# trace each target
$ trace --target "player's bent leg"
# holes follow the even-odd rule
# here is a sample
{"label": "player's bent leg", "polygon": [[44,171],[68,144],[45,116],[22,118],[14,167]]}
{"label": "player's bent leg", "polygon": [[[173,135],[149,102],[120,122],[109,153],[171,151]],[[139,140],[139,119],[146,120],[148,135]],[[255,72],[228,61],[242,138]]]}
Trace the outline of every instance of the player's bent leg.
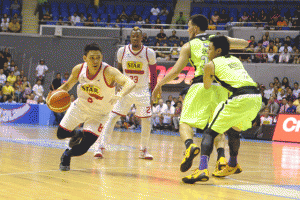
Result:
{"label": "player's bent leg", "polygon": [[68,129],[61,127],[63,126],[59,126],[57,132],[57,138],[60,139],[70,138],[70,137],[74,136],[75,132],[72,130],[66,130]]}
{"label": "player's bent leg", "polygon": [[212,174],[214,177],[214,173],[221,170],[225,168],[227,164],[227,161],[225,157],[225,135],[223,134],[219,134],[214,140],[214,146],[216,147],[218,155],[215,169],[213,173]]}
{"label": "player's bent leg", "polygon": [[141,135],[141,145],[139,158],[143,159],[152,160],[153,160],[153,156],[147,152],[148,150],[148,143],[150,138],[151,130],[151,117],[146,117],[148,118],[141,118],[141,128],[142,126]]}

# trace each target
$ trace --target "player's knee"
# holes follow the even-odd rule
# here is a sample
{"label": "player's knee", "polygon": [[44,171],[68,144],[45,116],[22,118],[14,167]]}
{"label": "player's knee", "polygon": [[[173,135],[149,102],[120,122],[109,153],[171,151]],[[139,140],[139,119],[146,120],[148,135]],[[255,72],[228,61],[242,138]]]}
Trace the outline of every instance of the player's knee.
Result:
{"label": "player's knee", "polygon": [[60,139],[64,139],[68,137],[68,134],[69,136],[71,132],[68,131],[59,126],[57,132],[57,138]]}

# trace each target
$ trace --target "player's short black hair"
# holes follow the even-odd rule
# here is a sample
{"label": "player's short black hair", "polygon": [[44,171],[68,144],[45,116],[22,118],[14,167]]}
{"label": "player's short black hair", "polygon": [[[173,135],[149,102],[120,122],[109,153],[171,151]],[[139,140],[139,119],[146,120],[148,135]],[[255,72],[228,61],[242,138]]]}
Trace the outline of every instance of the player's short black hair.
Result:
{"label": "player's short black hair", "polygon": [[96,51],[100,51],[102,53],[100,46],[96,43],[89,43],[91,44],[87,44],[84,49],[84,55],[87,56],[87,55],[89,52],[90,51],[94,51],[92,50]]}
{"label": "player's short black hair", "polygon": [[212,42],[214,47],[215,47],[215,49],[221,48],[222,49],[221,56],[227,56],[229,53],[230,45],[228,40],[227,37],[223,36],[217,36],[210,38],[210,42]]}
{"label": "player's short black hair", "polygon": [[194,15],[190,17],[190,20],[192,24],[197,26],[199,27],[201,31],[206,31],[208,28],[208,19],[204,16],[200,14],[196,14],[198,15]]}
{"label": "player's short black hair", "polygon": [[170,100],[166,100],[166,104],[167,103],[169,102],[171,105],[171,101]]}

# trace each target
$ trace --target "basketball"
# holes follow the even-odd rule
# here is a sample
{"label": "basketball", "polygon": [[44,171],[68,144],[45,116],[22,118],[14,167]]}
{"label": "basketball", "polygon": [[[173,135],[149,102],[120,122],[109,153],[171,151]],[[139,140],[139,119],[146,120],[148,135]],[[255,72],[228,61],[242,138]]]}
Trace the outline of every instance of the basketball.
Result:
{"label": "basketball", "polygon": [[69,107],[71,103],[70,97],[69,93],[63,90],[58,90],[51,92],[48,96],[46,100],[47,104],[48,108],[54,112],[60,113],[66,111]]}

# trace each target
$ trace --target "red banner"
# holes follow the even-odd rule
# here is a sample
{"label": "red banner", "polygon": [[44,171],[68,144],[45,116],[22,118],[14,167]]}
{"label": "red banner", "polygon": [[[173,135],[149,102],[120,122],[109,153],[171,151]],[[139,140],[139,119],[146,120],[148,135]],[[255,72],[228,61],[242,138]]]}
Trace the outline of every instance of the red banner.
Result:
{"label": "red banner", "polygon": [[296,142],[300,143],[300,115],[286,114],[279,114],[279,115],[275,130],[273,137],[273,140],[278,141],[292,142]]}

